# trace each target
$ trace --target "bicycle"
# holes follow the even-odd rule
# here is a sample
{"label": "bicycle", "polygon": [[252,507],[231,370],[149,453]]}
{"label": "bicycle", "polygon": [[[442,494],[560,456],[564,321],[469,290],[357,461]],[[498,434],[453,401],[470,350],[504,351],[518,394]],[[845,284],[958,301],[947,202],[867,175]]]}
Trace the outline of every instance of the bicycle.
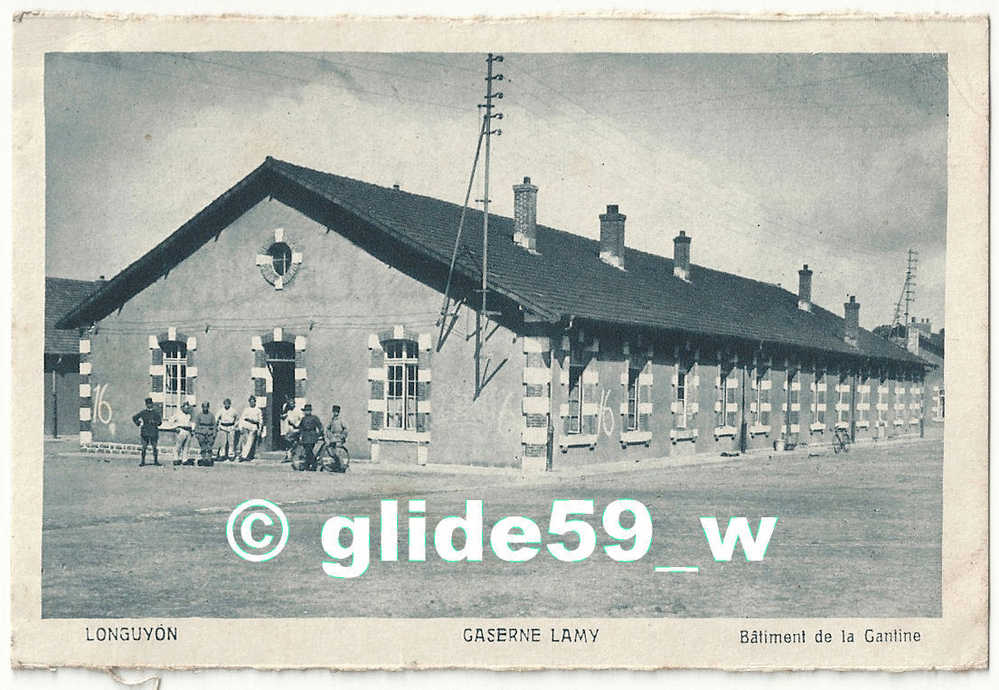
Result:
{"label": "bicycle", "polygon": [[841,452],[845,453],[849,452],[849,448],[850,440],[848,434],[839,430],[835,430],[832,441],[834,453],[838,454]]}
{"label": "bicycle", "polygon": [[350,463],[349,452],[344,444],[337,442],[328,443],[325,438],[319,441],[319,446],[314,452],[315,461],[311,466],[307,466],[305,460],[305,447],[298,441],[292,449],[292,469],[296,471],[320,471],[344,473],[348,470]]}
{"label": "bicycle", "polygon": [[321,471],[344,473],[349,469],[350,463],[350,457],[349,452],[345,444],[339,441],[329,443],[323,438],[319,449],[316,453],[317,461]]}

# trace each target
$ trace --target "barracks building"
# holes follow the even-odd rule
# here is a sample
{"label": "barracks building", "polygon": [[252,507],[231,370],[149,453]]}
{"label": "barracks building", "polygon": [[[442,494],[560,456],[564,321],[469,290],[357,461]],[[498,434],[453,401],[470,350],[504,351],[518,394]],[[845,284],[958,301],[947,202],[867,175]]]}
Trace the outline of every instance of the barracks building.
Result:
{"label": "barracks building", "polygon": [[529,472],[585,464],[826,442],[838,428],[860,440],[915,435],[930,421],[924,378],[931,365],[911,351],[859,327],[859,305],[852,296],[837,315],[812,302],[812,270],[800,268],[798,293],[694,264],[692,238],[681,231],[673,239],[673,259],[626,247],[626,216],[611,204],[599,217],[599,242],[536,224],[538,188],[527,178],[513,186],[515,218],[489,216],[487,312],[481,312],[482,213],[468,209],[460,242],[456,240],[462,206],[293,165],[268,157],[264,163],[66,314],[56,326],[79,331],[79,440],[84,447],[122,448],[139,440],[130,418],[150,395],[167,418],[184,402],[209,402],[215,412],[227,396],[240,411],[252,393],[265,412],[265,450],[279,442],[280,404],[289,397],[310,401],[325,424],[331,404],[341,405],[352,455],[383,462],[444,463],[520,467]]}

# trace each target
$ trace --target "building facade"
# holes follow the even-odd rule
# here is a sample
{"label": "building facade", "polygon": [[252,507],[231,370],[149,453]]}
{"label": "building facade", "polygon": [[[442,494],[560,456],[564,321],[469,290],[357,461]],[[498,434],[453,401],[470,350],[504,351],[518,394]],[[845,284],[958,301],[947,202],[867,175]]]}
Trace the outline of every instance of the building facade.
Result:
{"label": "building facade", "polygon": [[43,374],[44,416],[43,429],[44,435],[55,437],[76,435],[79,431],[79,365],[78,338],[75,332],[55,328],[56,322],[102,285],[101,281],[88,281],[51,277],[45,277],[45,333]]}
{"label": "building facade", "polygon": [[944,423],[946,412],[945,377],[944,357],[945,353],[945,335],[944,328],[934,334],[930,320],[926,318],[919,320],[913,316],[911,321],[903,331],[905,335],[899,339],[899,344],[904,344],[908,351],[932,365],[926,373],[924,385],[926,389],[926,403],[928,407],[928,413],[925,417],[927,423],[936,426]]}
{"label": "building facade", "polygon": [[626,216],[611,204],[599,217],[599,242],[536,224],[538,189],[527,179],[514,186],[515,218],[490,216],[487,311],[481,311],[482,213],[469,210],[458,242],[461,206],[270,159],[66,315],[58,326],[79,332],[79,420],[81,444],[136,442],[131,416],[149,395],[167,416],[183,402],[209,401],[214,411],[227,396],[239,410],[252,392],[264,409],[267,447],[278,438],[280,403],[289,398],[310,402],[325,421],[333,404],[342,406],[352,456],[402,463],[449,463],[517,467],[533,472],[563,466],[821,442],[838,429],[859,439],[918,434],[927,409],[926,360],[859,327],[859,304],[851,297],[838,317],[811,302],[811,270],[799,270],[799,293],[691,264],[692,238],[681,232],[674,238],[673,259],[631,250],[625,243]]}

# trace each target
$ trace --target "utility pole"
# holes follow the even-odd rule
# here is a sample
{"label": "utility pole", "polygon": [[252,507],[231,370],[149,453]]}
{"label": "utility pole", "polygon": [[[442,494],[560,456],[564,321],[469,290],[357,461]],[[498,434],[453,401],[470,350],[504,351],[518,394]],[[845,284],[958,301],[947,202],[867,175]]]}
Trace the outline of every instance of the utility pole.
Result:
{"label": "utility pole", "polygon": [[493,74],[493,63],[503,62],[503,56],[490,53],[486,57],[487,67],[485,103],[479,105],[486,110],[483,117],[484,146],[483,203],[482,270],[481,281],[481,308],[477,317],[475,366],[476,386],[476,396],[480,393],[483,377],[481,355],[484,339],[483,331],[490,315],[487,309],[488,271],[489,181],[491,149],[491,135],[502,135],[502,129],[492,129],[492,119],[502,119],[502,113],[493,113],[493,99],[503,99],[503,92],[494,92],[493,87],[495,81],[503,81],[503,74]]}
{"label": "utility pole", "polygon": [[910,318],[910,305],[914,302],[916,282],[915,281],[916,268],[918,263],[918,250],[908,249],[907,264],[905,291],[905,320],[906,328],[909,328]]}
{"label": "utility pole", "polygon": [[503,56],[489,53],[486,59],[487,65],[487,91],[484,104],[485,112],[484,118],[485,144],[485,149],[483,205],[483,239],[482,262],[482,306],[481,311],[484,318],[488,318],[487,303],[488,235],[489,213],[489,183],[491,148],[491,136],[496,133],[497,137],[503,133],[501,129],[492,130],[491,125],[492,119],[502,119],[502,113],[493,113],[493,99],[503,99],[503,92],[493,92],[493,81],[503,81],[503,74],[493,74],[493,62],[503,62]]}

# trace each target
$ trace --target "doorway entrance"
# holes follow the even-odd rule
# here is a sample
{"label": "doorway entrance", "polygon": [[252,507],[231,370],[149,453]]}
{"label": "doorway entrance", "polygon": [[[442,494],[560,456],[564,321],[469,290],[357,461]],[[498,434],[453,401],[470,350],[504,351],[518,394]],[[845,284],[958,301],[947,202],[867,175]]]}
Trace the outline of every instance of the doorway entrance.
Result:
{"label": "doorway entrance", "polygon": [[264,422],[267,426],[270,450],[285,450],[285,443],[281,433],[281,413],[284,403],[290,399],[294,399],[295,389],[294,377],[295,365],[295,357],[294,346],[293,342],[275,341],[263,345],[267,358],[267,367],[271,378],[272,388],[268,408]]}

